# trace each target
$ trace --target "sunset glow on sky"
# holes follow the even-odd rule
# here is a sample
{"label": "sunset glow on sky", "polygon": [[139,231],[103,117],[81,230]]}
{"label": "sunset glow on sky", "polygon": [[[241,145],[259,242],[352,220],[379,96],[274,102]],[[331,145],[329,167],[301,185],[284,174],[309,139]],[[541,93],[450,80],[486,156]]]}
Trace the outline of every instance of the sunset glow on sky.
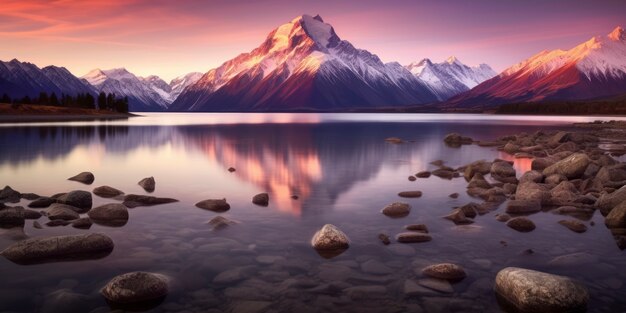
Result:
{"label": "sunset glow on sky", "polygon": [[404,65],[427,57],[439,63],[453,54],[469,66],[488,62],[497,72],[544,49],[567,49],[596,35],[605,35],[618,25],[626,26],[626,1],[618,0],[588,1],[564,0],[473,0],[430,1],[378,0],[341,1],[336,0],[302,1],[267,0],[245,1],[234,0],[214,1],[186,0],[173,1],[157,0],[56,0],[1,0],[0,8],[0,60],[8,61],[14,58],[34,63],[40,67],[52,64],[68,68],[74,75],[81,76],[95,68],[125,67],[133,73],[143,76],[155,74],[167,80],[192,71],[205,72],[238,55],[256,48],[272,29],[302,14],[321,15],[327,23],[333,25],[339,37],[378,55],[384,62],[397,61]]}

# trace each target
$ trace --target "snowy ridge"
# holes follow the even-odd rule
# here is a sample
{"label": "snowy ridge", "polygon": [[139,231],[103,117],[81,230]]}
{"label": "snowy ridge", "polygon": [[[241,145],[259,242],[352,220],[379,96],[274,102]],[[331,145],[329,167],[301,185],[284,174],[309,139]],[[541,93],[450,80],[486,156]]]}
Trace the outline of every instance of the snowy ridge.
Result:
{"label": "snowy ridge", "polygon": [[452,106],[475,106],[482,102],[483,105],[496,105],[501,103],[552,100],[581,100],[615,96],[626,94],[626,41],[623,27],[618,27],[606,36],[597,36],[568,50],[543,51],[505,70],[497,76],[479,85],[469,92],[452,99],[447,105]]}
{"label": "snowy ridge", "polygon": [[168,102],[169,98],[169,92],[161,89],[170,87],[157,76],[150,76],[146,78],[140,78],[131,73],[124,68],[115,68],[117,69],[104,70],[96,69],[91,71],[81,78],[85,80],[99,92],[113,93],[117,96],[125,96],[129,98],[129,106],[131,111],[162,111],[166,109],[171,102]]}
{"label": "snowy ridge", "polygon": [[474,67],[470,67],[464,64],[453,55],[443,62],[439,63],[434,63],[429,59],[424,59],[418,62],[412,63],[406,66],[409,71],[428,86],[437,96],[439,101],[443,101],[451,97],[461,93],[467,91],[481,83],[497,75],[488,65],[484,64]]}
{"label": "snowy ridge", "polygon": [[248,53],[242,54],[203,75],[197,82],[187,87],[172,105],[172,110],[183,111],[273,111],[306,109],[307,110],[330,110],[363,107],[409,105],[434,102],[438,99],[428,88],[405,68],[396,63],[385,64],[375,55],[365,50],[358,49],[348,42],[339,38],[331,25],[326,23],[318,16],[302,15],[274,29],[260,46]]}

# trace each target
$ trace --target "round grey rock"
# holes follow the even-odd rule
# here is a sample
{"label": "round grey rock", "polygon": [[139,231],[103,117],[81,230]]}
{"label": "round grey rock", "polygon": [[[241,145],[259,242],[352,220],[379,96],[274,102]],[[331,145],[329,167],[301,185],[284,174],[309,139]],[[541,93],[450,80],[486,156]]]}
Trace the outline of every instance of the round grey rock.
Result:
{"label": "round grey rock", "polygon": [[165,276],[159,274],[144,272],[132,272],[117,276],[107,283],[105,287],[101,291],[102,295],[109,301],[114,303],[125,304],[136,303],[158,299],[166,296],[169,293],[168,280]]}

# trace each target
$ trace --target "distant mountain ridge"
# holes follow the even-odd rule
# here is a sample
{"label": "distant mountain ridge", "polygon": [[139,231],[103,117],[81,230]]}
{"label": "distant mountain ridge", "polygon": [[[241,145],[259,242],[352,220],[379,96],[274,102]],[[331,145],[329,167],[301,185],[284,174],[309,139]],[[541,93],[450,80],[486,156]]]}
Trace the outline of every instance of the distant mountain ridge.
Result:
{"label": "distant mountain ridge", "polygon": [[8,62],[0,61],[0,95],[5,94],[12,98],[21,98],[26,96],[33,97],[37,97],[42,91],[50,94],[54,93],[59,97],[63,94],[74,96],[80,93],[88,93],[92,94],[96,91],[90,86],[85,84],[79,79],[73,75],[65,67],[48,66],[41,69],[32,63],[18,61],[16,58]]}
{"label": "distant mountain ridge", "polygon": [[167,109],[184,88],[196,81],[199,77],[199,73],[192,73],[176,78],[169,84],[156,75],[144,77],[140,77],[133,74],[124,68],[116,68],[107,70],[95,69],[83,76],[81,78],[93,87],[98,92],[113,93],[119,96],[125,96],[129,98],[130,107],[131,111],[163,111]]}
{"label": "distant mountain ridge", "polygon": [[463,108],[496,106],[507,103],[548,101],[557,100],[580,100],[606,98],[626,93],[626,36],[623,28],[617,27],[609,34],[605,36],[597,36],[569,50],[543,51],[505,70],[497,76],[480,84],[471,90],[454,97],[441,106],[445,107],[456,107]]}
{"label": "distant mountain ridge", "polygon": [[469,90],[481,83],[497,75],[497,74],[488,64],[480,64],[479,66],[471,67],[464,64],[454,56],[440,63],[434,63],[428,58],[422,59],[421,61],[412,63],[406,66],[407,69],[423,82],[436,94],[439,101],[444,101],[458,94]]}
{"label": "distant mountain ridge", "polygon": [[365,50],[357,49],[350,43],[339,38],[330,24],[325,23],[320,16],[301,15],[273,30],[259,47],[248,53],[244,53],[203,75],[201,79],[183,91],[169,109],[175,111],[290,111],[297,110],[328,111],[389,106],[404,106],[437,102],[437,96],[422,82],[397,62],[385,64],[375,55]]}

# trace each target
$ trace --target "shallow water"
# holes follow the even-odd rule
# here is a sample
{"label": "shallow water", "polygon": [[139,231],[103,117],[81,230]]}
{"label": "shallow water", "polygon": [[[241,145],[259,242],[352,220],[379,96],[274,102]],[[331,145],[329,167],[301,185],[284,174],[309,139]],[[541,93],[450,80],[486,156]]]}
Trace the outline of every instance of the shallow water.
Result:
{"label": "shallow water", "polygon": [[[455,131],[482,141],[513,133],[567,128],[572,121],[591,121],[603,118],[485,116],[481,115],[393,114],[151,114],[126,121],[24,124],[0,126],[0,183],[20,191],[48,195],[78,189],[91,191],[95,186],[108,185],[128,193],[146,194],[136,183],[143,177],[154,176],[158,185],[153,195],[180,199],[178,203],[131,209],[129,222],[121,228],[93,225],[89,231],[65,227],[35,229],[28,220],[23,232],[30,237],[103,231],[115,241],[115,251],[104,259],[32,265],[17,265],[0,257],[0,311],[33,312],[107,312],[108,306],[98,290],[115,275],[137,270],[163,273],[171,278],[171,294],[151,312],[221,312],[302,312],[329,311],[342,312],[501,311],[490,285],[498,271],[506,266],[518,266],[571,276],[583,282],[591,292],[590,312],[612,312],[626,310],[626,255],[616,246],[598,211],[587,223],[595,221],[586,233],[576,234],[556,223],[565,217],[543,211],[530,217],[538,226],[534,232],[520,234],[494,219],[503,208],[477,218],[471,226],[459,227],[441,217],[453,207],[480,201],[465,194],[466,183],[461,177],[450,181],[435,177],[409,182],[407,176],[436,168],[428,163],[440,159],[453,168],[481,159],[511,158],[493,149],[474,145],[457,148],[445,147],[441,138]],[[424,289],[420,295],[407,297],[403,291],[406,280],[418,280],[422,266],[443,261],[461,264],[469,277],[453,285],[454,293],[440,293]],[[311,235],[326,223],[335,224],[351,238],[351,248],[333,259],[322,258],[310,246]],[[426,223],[434,240],[426,243],[381,245],[376,236],[382,231],[392,236],[402,231],[405,224]],[[219,214],[194,207],[195,202],[209,198],[226,198],[233,208],[222,215],[240,223],[223,230],[212,232],[206,222]],[[393,220],[381,214],[379,209],[396,200],[412,204],[410,216]],[[596,256],[587,262],[566,266],[548,265],[552,258],[579,251]],[[65,180],[81,171],[93,171],[97,180],[90,186]],[[218,273],[239,268],[242,275],[225,284],[213,282]],[[252,195],[268,191],[271,205],[262,208],[251,203]],[[0,230],[0,250],[11,244],[15,230]],[[396,193],[406,190],[421,190],[425,194],[419,199],[401,199]],[[400,145],[385,143],[385,138],[395,136],[411,141]],[[516,159],[517,171],[530,169],[529,159]],[[115,201],[94,196],[94,206]],[[376,269],[388,273],[373,274],[366,264],[377,264]],[[447,196],[456,191],[461,195],[457,200]],[[535,254],[521,254],[531,248]]]}

